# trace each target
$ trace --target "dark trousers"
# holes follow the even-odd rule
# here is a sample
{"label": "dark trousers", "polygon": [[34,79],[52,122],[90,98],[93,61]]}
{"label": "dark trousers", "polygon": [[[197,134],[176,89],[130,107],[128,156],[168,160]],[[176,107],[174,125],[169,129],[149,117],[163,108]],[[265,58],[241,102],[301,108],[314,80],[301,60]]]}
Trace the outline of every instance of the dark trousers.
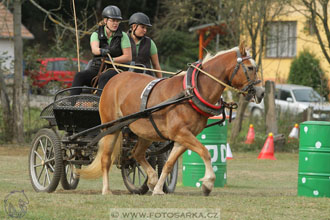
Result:
{"label": "dark trousers", "polygon": [[[88,86],[91,87],[92,85],[92,79],[96,76],[97,76],[99,69],[99,67],[92,67],[88,69],[77,73],[76,74],[73,81],[72,87],[84,86]],[[101,74],[98,79],[98,89],[103,89],[108,81],[114,76],[119,73],[117,73],[115,69],[111,69]],[[79,95],[82,91],[82,89],[75,89],[71,90],[71,95]],[[101,95],[101,91],[97,91],[98,95]],[[121,68],[122,70],[127,71],[127,69],[125,68]]]}
{"label": "dark trousers", "polygon": [[[91,87],[92,85],[92,80],[98,73],[99,68],[96,68],[92,67],[90,68],[80,72],[77,72],[74,78],[72,85],[72,87],[84,86],[88,86]],[[71,90],[71,95],[79,95],[82,91],[82,89],[75,89]]]}
{"label": "dark trousers", "polygon": [[103,90],[103,89],[109,80],[114,76],[118,74],[116,70],[112,69],[109,70],[101,74],[98,81],[98,88]]}

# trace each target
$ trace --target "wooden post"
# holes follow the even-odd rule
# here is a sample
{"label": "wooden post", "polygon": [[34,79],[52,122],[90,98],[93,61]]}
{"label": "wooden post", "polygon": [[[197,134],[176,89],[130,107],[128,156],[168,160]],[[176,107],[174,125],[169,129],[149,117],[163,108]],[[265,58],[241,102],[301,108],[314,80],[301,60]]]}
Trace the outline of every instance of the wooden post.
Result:
{"label": "wooden post", "polygon": [[266,130],[267,134],[271,131],[274,135],[278,133],[277,118],[275,104],[275,83],[272,81],[267,80],[265,86],[265,94],[264,101],[265,105],[266,125]]}
{"label": "wooden post", "polygon": [[240,95],[240,97],[237,111],[235,121],[234,119],[233,124],[231,132],[230,143],[235,143],[239,133],[241,130],[243,117],[244,117],[245,110],[248,104],[248,101],[246,101],[244,96],[242,95]]}
{"label": "wooden post", "polygon": [[204,35],[204,31],[199,31],[199,59],[203,59],[203,49]]}

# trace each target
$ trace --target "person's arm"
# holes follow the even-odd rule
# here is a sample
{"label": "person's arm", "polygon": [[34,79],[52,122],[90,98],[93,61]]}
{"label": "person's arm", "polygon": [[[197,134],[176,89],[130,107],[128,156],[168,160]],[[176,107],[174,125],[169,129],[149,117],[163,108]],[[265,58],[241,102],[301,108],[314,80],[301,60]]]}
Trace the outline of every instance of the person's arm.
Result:
{"label": "person's arm", "polygon": [[92,52],[95,55],[99,55],[101,54],[99,46],[98,34],[95,32],[94,31],[90,38],[90,44]]}
{"label": "person's arm", "polygon": [[[157,47],[153,40],[151,39],[150,56],[151,61],[153,68],[157,70],[161,70],[160,64],[159,63],[158,52]],[[160,72],[155,72],[156,76],[156,77],[161,78],[162,78],[162,73]]]}
{"label": "person's arm", "polygon": [[[158,54],[156,54],[158,53],[154,54],[151,56],[151,60],[153,68],[157,70],[161,70],[160,64],[159,63]],[[155,73],[158,78],[162,78],[162,73],[160,72],[155,72]]]}
{"label": "person's arm", "polygon": [[123,55],[122,55],[118,57],[113,58],[113,61],[117,63],[127,63],[131,62],[132,58],[131,47],[126,48],[122,49]]}

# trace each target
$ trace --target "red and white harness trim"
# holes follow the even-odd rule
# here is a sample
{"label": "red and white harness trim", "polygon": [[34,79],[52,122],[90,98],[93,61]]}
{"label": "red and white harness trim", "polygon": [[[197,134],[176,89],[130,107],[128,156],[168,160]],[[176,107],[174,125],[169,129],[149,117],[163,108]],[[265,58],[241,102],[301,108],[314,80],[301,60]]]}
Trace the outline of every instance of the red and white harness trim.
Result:
{"label": "red and white harness trim", "polygon": [[[196,68],[194,68],[192,72],[191,80],[191,84],[193,88],[193,92],[194,94],[202,104],[206,105],[205,106],[214,110],[220,110],[222,107],[222,99],[220,105],[214,105],[206,101],[201,95],[198,90],[197,85],[197,76],[198,72]],[[194,109],[201,114],[208,117],[213,116],[215,115],[204,111],[196,105],[192,99],[190,99],[189,102]],[[185,76],[184,77],[183,84],[183,88],[186,89],[190,83],[189,84],[187,75],[190,74],[189,69],[188,70]],[[201,63],[197,63],[196,66],[196,67],[201,67]],[[189,67],[192,68],[194,67]]]}

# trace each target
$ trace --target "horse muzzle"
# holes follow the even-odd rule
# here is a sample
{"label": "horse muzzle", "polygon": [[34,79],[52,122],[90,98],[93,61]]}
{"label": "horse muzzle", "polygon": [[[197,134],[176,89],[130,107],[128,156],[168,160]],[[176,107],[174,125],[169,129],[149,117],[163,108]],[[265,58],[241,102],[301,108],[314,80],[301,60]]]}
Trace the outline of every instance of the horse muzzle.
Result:
{"label": "horse muzzle", "polygon": [[259,104],[262,100],[264,97],[264,95],[265,89],[261,87],[255,87],[255,93],[254,98],[256,103]]}

